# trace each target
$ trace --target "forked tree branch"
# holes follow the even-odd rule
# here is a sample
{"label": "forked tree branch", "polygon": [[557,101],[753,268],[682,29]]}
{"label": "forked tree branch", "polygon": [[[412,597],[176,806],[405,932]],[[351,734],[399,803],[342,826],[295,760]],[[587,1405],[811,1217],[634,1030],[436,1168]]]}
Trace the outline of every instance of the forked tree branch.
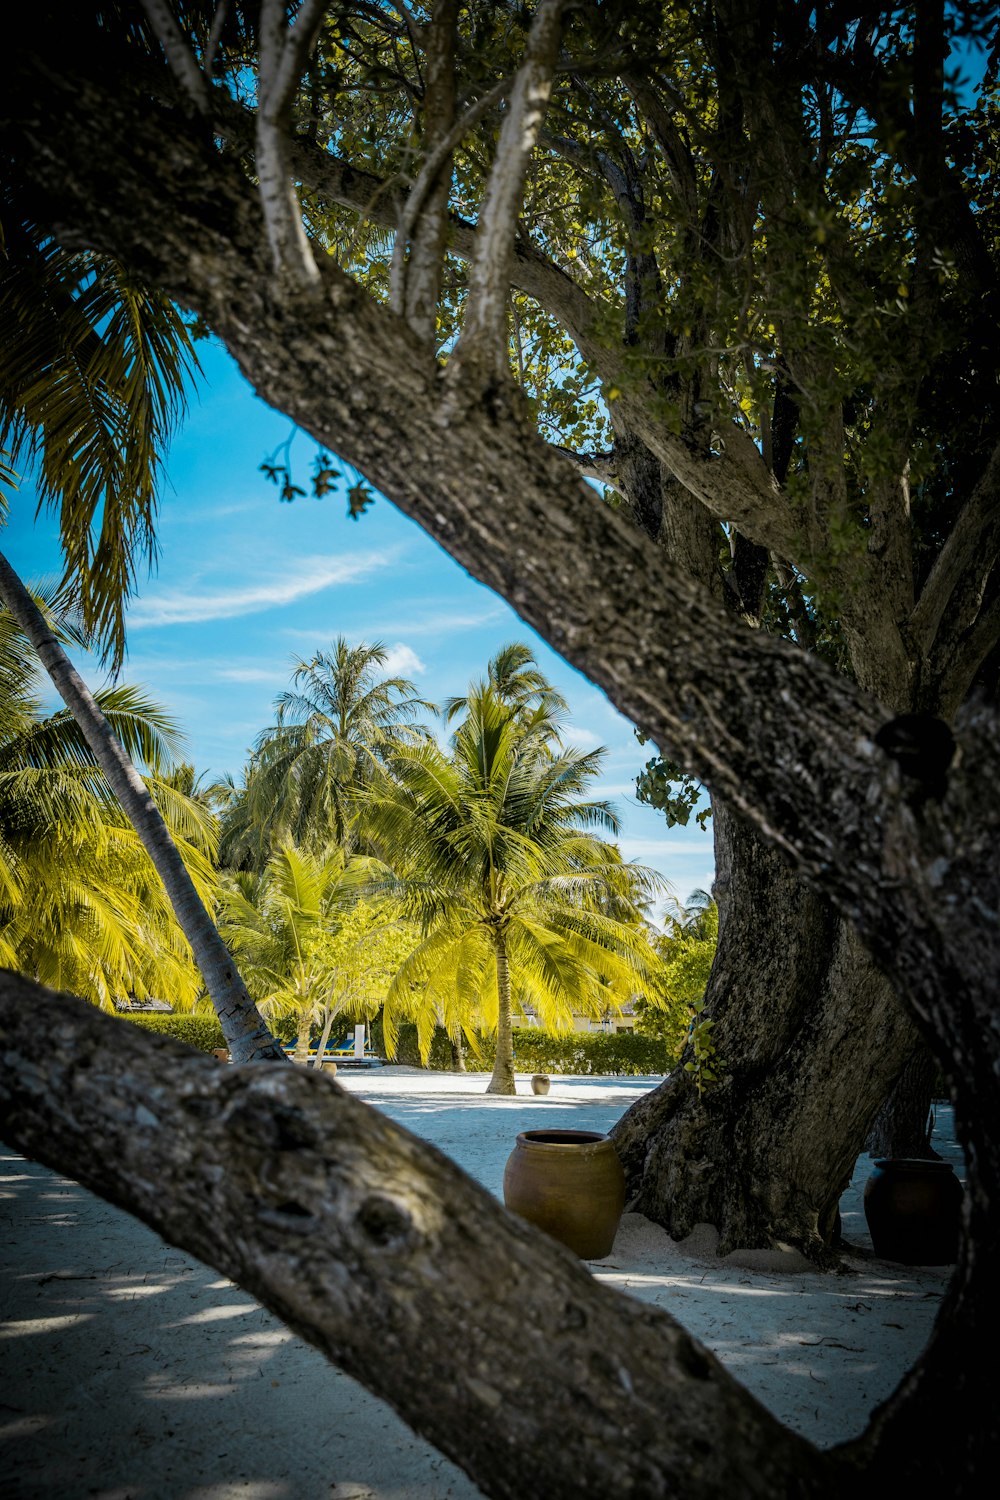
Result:
{"label": "forked tree branch", "polygon": [[302,289],[317,286],[320,273],[304,229],[298,197],[291,178],[288,145],[289,108],[317,27],[326,9],[327,0],[304,0],[291,26],[285,26],[286,0],[262,0],[259,25],[258,105],[256,127],[256,164],[267,234],[276,270]]}
{"label": "forked tree branch", "polygon": [[[408,270],[405,259],[407,248],[418,222],[432,217],[425,210],[425,206],[440,178],[456,147],[468,132],[481,119],[503,98],[509,87],[509,80],[501,79],[472,104],[430,151],[412,187],[404,198],[402,215],[397,234],[391,270],[392,304],[396,310],[402,311],[407,301],[407,288],[416,272]],[[447,196],[440,212],[440,231],[448,230]],[[411,250],[411,262],[415,257],[415,252]]]}
{"label": "forked tree branch", "polygon": [[[798,554],[799,523],[748,434],[730,423],[724,428],[725,450],[709,460],[691,448],[663,421],[656,398],[626,376],[619,350],[601,333],[608,309],[589,297],[568,274],[526,240],[516,239],[508,269],[509,282],[525,292],[566,328],[590,368],[610,389],[617,390],[621,419],[692,495],[717,518],[734,522],[747,538],[792,558]],[[398,190],[389,183],[303,141],[294,140],[289,149],[295,176],[328,200],[355,211],[388,230],[399,227],[399,210],[393,206]],[[449,249],[457,256],[471,263],[478,253],[479,227],[452,214],[449,218]],[[219,131],[236,141],[249,140],[253,122],[238,105],[216,99]]]}
{"label": "forked tree branch", "polygon": [[562,13],[568,0],[540,0],[527,39],[523,60],[516,75],[478,223],[475,252],[468,273],[468,299],[464,325],[454,354],[457,367],[475,363],[487,378],[510,379],[507,352],[507,301],[516,225],[529,161],[540,132],[551,89],[561,33]]}

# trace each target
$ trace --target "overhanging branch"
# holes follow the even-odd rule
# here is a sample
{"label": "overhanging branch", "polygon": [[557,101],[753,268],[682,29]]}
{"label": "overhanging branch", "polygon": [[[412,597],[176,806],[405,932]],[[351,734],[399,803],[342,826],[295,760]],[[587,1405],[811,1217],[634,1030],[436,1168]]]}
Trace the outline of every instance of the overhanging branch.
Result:
{"label": "overhanging branch", "polygon": [[779,1423],[665,1312],[601,1286],[569,1252],[510,1214],[443,1155],[310,1069],[229,1066],[6,972],[0,976],[0,1117],[4,1139],[132,1212],[169,1240],[231,1277],[340,1366],[392,1405],[409,1424],[465,1468],[486,1494],[506,1500],[606,1500],[617,1493],[708,1500],[733,1491],[753,1500],[791,1493],[809,1500],[836,1495],[837,1466]]}

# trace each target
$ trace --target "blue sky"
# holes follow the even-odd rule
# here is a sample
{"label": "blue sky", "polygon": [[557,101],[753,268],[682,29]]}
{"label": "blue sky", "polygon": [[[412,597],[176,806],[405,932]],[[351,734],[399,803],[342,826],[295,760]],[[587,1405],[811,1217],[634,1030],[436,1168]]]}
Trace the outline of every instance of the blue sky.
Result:
{"label": "blue sky", "polygon": [[[294,657],[308,658],[342,633],[353,642],[380,640],[390,652],[389,670],[413,679],[420,696],[435,702],[462,692],[500,646],[514,639],[531,643],[542,668],[571,704],[570,742],[584,749],[608,747],[599,792],[613,800],[623,824],[620,843],[624,856],[655,867],[668,879],[680,899],[712,882],[712,836],[695,827],[668,830],[661,816],[635,801],[633,779],[652,749],[638,745],[630,726],[597,689],[560,659],[500,598],[474,580],[423,532],[381,497],[358,522],[347,519],[344,486],[320,502],[308,497],[284,505],[258,465],[290,435],[290,421],[260,402],[224,350],[203,342],[198,349],[206,376],[169,454],[161,495],[159,567],[142,586],[128,613],[129,652],[122,679],[143,684],[181,723],[197,770],[238,775],[256,734],[273,720],[274,697],[289,684]],[[34,582],[60,569],[56,530],[51,516],[34,517],[34,498],[27,486],[13,500],[9,526],[1,544],[23,577]],[[306,482],[316,447],[299,433],[290,450],[298,483]],[[76,658],[91,687],[104,677],[97,662]]]}

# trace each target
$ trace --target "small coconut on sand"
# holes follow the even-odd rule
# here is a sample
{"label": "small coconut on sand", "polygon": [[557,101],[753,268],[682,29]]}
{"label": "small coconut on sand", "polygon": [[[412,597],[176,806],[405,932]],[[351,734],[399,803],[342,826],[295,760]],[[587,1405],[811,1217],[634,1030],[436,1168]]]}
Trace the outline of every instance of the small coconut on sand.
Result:
{"label": "small coconut on sand", "polygon": [[[236,1500],[470,1500],[481,1493],[459,1470],[412,1433],[387,1406],[333,1367],[233,1284],[69,1180],[0,1150],[0,1471],[9,1500],[58,1496],[62,1500]],[[949,1267],[909,1268],[874,1258],[862,1210],[863,1185],[872,1165],[863,1155],[841,1203],[847,1275],[820,1274],[794,1252],[756,1251],[719,1258],[710,1225],[678,1243],[640,1215],[626,1214],[610,1257],[591,1263],[594,1276],[672,1313],[784,1422],[824,1447],[855,1436],[921,1352],[947,1285]],[[516,1099],[485,1095],[486,1074],[447,1075],[389,1066],[337,1075],[348,1089],[442,1149],[499,1197],[504,1167],[518,1131],[546,1126],[606,1131],[656,1079],[554,1077],[548,1097],[532,1096],[529,1075],[519,1076]],[[934,1145],[963,1174],[948,1106],[940,1107]]]}

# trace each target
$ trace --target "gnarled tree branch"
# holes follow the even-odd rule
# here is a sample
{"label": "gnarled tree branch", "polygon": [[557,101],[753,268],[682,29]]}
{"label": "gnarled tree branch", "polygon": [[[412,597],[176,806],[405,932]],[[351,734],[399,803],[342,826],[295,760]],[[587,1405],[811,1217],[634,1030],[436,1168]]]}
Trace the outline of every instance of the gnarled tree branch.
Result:
{"label": "gnarled tree branch", "polygon": [[[624,1494],[710,1500],[730,1491],[764,1500],[778,1494],[834,1500],[836,1468],[803,1439],[784,1428],[666,1313],[600,1285],[570,1252],[504,1209],[450,1160],[313,1070],[232,1068],[6,972],[0,976],[0,1121],[4,1140],[71,1175],[239,1283],[347,1372],[362,1381],[498,1500],[601,1500]],[[38,1036],[46,1037],[46,1069],[37,1068]]]}

